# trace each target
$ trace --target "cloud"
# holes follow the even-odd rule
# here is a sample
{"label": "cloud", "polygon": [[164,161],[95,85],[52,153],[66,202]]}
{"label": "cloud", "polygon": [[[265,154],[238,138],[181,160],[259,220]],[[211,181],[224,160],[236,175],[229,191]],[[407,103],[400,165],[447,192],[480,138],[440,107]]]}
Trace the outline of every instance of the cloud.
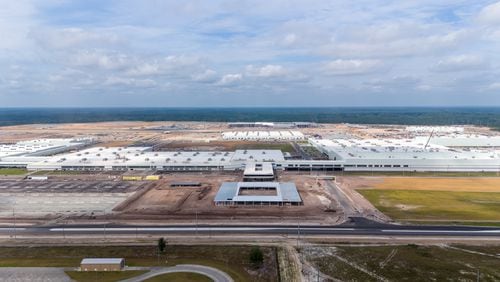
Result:
{"label": "cloud", "polygon": [[240,81],[241,81],[243,77],[241,73],[240,75],[239,73],[237,74],[227,74],[222,77],[218,82],[217,85],[226,86],[231,86],[236,84]]}
{"label": "cloud", "polygon": [[206,82],[204,83],[211,82],[215,82],[217,79],[217,72],[211,69],[206,69],[205,71],[192,75],[192,79],[195,81],[200,82]]}
{"label": "cloud", "polygon": [[492,25],[500,25],[500,2],[496,2],[496,3],[491,4],[484,7],[480,12],[477,17],[479,22],[483,24]]}
{"label": "cloud", "polygon": [[103,46],[117,44],[123,42],[118,35],[109,32],[105,30],[85,30],[81,28],[63,28],[59,29],[41,28],[34,28],[29,31],[29,36],[35,40],[38,44],[44,48],[51,49],[62,49],[86,46]]}
{"label": "cloud", "polygon": [[113,86],[126,86],[141,87],[145,87],[147,88],[156,86],[157,84],[154,80],[150,79],[143,79],[127,78],[119,77],[111,76],[113,77],[109,77],[105,80],[104,85]]}
{"label": "cloud", "polygon": [[463,54],[461,55],[451,56],[441,60],[431,67],[431,70],[438,72],[452,72],[470,70],[479,70],[484,69],[488,66],[485,60],[481,56],[475,55],[471,55]]}
{"label": "cloud", "polygon": [[251,76],[262,77],[274,77],[286,75],[288,73],[286,69],[283,66],[279,65],[267,65],[260,67],[256,67],[252,65],[247,65],[246,70],[247,75]]}
{"label": "cloud", "polygon": [[333,61],[326,63],[323,68],[326,74],[333,75],[357,75],[371,73],[375,71],[380,69],[383,65],[381,61],[377,60],[358,60],[352,59],[348,60],[338,59]]}
{"label": "cloud", "polygon": [[[147,5],[134,1],[104,1],[19,0],[5,2],[0,11],[0,99],[5,106],[21,105],[26,99],[15,98],[29,93],[32,105],[59,105],[63,96],[67,104],[84,105],[158,105],[162,103],[170,105],[253,105],[258,101],[299,105],[348,105],[366,101],[379,105],[411,101],[412,105],[452,102],[500,105],[500,96],[484,96],[485,91],[496,88],[500,74],[500,33],[499,0],[457,1],[453,0],[386,1],[382,3],[366,0],[348,2],[316,0],[305,1],[293,0],[260,1],[244,0],[234,3],[223,0],[205,1],[154,1],[156,5]],[[147,93],[156,94],[154,102],[143,98]],[[130,93],[130,100],[123,100],[121,93]],[[220,98],[221,93],[239,93]]]}
{"label": "cloud", "polygon": [[128,67],[133,64],[132,58],[124,54],[118,53],[111,53],[109,54],[103,51],[95,50],[85,50],[78,52],[71,57],[69,63],[74,66],[85,67],[95,67],[108,70],[117,69]]}
{"label": "cloud", "polygon": [[495,82],[489,85],[489,89],[496,90],[500,90],[500,82]]}

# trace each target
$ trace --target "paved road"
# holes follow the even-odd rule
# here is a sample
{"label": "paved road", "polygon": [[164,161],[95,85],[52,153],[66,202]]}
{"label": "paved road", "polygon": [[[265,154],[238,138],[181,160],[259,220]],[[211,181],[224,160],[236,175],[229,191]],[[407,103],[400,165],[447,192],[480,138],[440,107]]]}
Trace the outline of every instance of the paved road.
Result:
{"label": "paved road", "polygon": [[11,282],[20,282],[24,281],[37,282],[70,282],[72,281],[69,276],[67,276],[62,268],[42,267],[0,267],[0,281]]}
{"label": "paved road", "polygon": [[347,196],[333,181],[329,180],[325,180],[326,185],[331,195],[334,196],[337,201],[342,209],[346,217],[359,216],[359,213],[354,206],[353,202]]}
{"label": "paved road", "polygon": [[158,275],[169,273],[182,272],[187,272],[198,273],[206,276],[210,278],[216,282],[231,282],[234,280],[227,274],[217,269],[205,266],[199,265],[191,265],[187,264],[185,265],[177,265],[173,267],[157,267],[151,268],[151,271],[142,275],[134,277],[129,279],[123,280],[120,282],[140,282]]}
{"label": "paved road", "polygon": [[18,237],[34,237],[48,235],[54,236],[89,235],[126,235],[163,234],[180,234],[193,235],[197,234],[214,235],[244,234],[291,235],[296,235],[300,229],[300,235],[321,235],[326,236],[330,235],[395,236],[446,236],[450,237],[463,236],[475,236],[500,237],[500,228],[488,227],[458,226],[393,225],[375,222],[359,217],[352,217],[351,222],[333,226],[300,224],[300,227],[295,225],[183,225],[145,226],[123,225],[109,225],[105,228],[101,225],[78,225],[27,227],[17,227],[14,233],[13,227],[6,227],[0,228],[0,236],[11,236],[15,233]]}

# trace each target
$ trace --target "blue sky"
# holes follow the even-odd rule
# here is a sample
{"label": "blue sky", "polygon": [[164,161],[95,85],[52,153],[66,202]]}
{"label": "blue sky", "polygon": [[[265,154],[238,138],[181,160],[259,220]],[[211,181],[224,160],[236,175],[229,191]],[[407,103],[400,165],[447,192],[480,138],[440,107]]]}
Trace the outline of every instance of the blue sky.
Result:
{"label": "blue sky", "polygon": [[41,106],[352,106],[500,106],[500,2],[490,1],[433,0],[337,1],[312,0],[234,1],[126,1],[4,0],[0,6],[0,107]]}

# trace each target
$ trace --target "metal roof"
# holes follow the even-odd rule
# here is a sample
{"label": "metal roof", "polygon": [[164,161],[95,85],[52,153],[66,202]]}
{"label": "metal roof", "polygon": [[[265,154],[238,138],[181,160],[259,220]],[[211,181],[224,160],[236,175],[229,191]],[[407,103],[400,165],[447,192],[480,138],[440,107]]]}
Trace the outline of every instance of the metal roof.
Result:
{"label": "metal roof", "polygon": [[82,258],[81,264],[121,264],[124,259],[122,258],[84,258],[83,260]]}
{"label": "metal roof", "polygon": [[[302,202],[301,198],[294,183],[288,182],[284,183],[272,182],[223,182],[216,195],[214,201],[217,202],[232,201],[255,202]],[[245,187],[252,188],[263,187],[276,189],[276,195],[239,195],[240,189]]]}

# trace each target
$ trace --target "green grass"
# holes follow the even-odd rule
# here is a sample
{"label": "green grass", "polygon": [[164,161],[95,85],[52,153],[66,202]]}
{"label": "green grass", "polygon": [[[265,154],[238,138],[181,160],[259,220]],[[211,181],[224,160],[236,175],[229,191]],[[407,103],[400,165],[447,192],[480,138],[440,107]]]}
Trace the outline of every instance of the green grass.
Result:
{"label": "green grass", "polygon": [[149,271],[124,271],[102,272],[91,272],[69,271],[64,272],[72,279],[78,282],[113,282],[122,280],[131,278],[145,273]]}
{"label": "green grass", "polygon": [[341,172],[338,172],[338,175],[351,176],[401,176],[424,177],[499,177],[500,175],[496,172],[417,172],[411,171],[407,172],[389,171],[378,171],[380,172],[375,171],[371,172],[372,171],[345,171]]}
{"label": "green grass", "polygon": [[0,168],[0,175],[23,175],[27,173],[27,171],[26,169],[16,168]]}
{"label": "green grass", "polygon": [[127,266],[154,266],[158,265],[169,266],[180,264],[199,264],[214,267],[227,273],[236,281],[275,281],[278,276],[276,257],[276,249],[272,247],[261,247],[265,257],[264,266],[257,270],[252,269],[248,258],[252,246],[204,246],[167,245],[167,256],[163,255],[160,257],[159,264],[155,246],[65,246],[43,247],[0,247],[0,267],[75,267],[79,265],[81,260],[86,257],[123,257]]}
{"label": "green grass", "polygon": [[197,273],[183,272],[175,272],[177,273],[172,273],[164,274],[150,278],[151,279],[143,280],[146,282],[161,282],[165,281],[174,282],[187,282],[185,281],[194,282],[212,282],[213,280],[206,276]]}
{"label": "green grass", "polygon": [[426,220],[430,221],[434,220],[461,221],[496,221],[500,219],[500,193],[490,192],[461,192],[439,191],[396,190],[368,189],[357,190],[381,211],[390,217],[396,220]]}
{"label": "green grass", "polygon": [[[391,281],[475,281],[477,270],[481,272],[481,281],[498,281],[500,277],[500,259],[482,255],[469,253],[444,247],[434,246],[402,245],[398,246],[362,246],[358,247],[344,246],[337,246],[334,251],[336,255],[368,271]],[[316,251],[314,255],[307,255],[307,259],[320,269],[324,273],[340,280],[347,281],[374,281],[374,278],[363,272],[327,253],[321,254]]]}

